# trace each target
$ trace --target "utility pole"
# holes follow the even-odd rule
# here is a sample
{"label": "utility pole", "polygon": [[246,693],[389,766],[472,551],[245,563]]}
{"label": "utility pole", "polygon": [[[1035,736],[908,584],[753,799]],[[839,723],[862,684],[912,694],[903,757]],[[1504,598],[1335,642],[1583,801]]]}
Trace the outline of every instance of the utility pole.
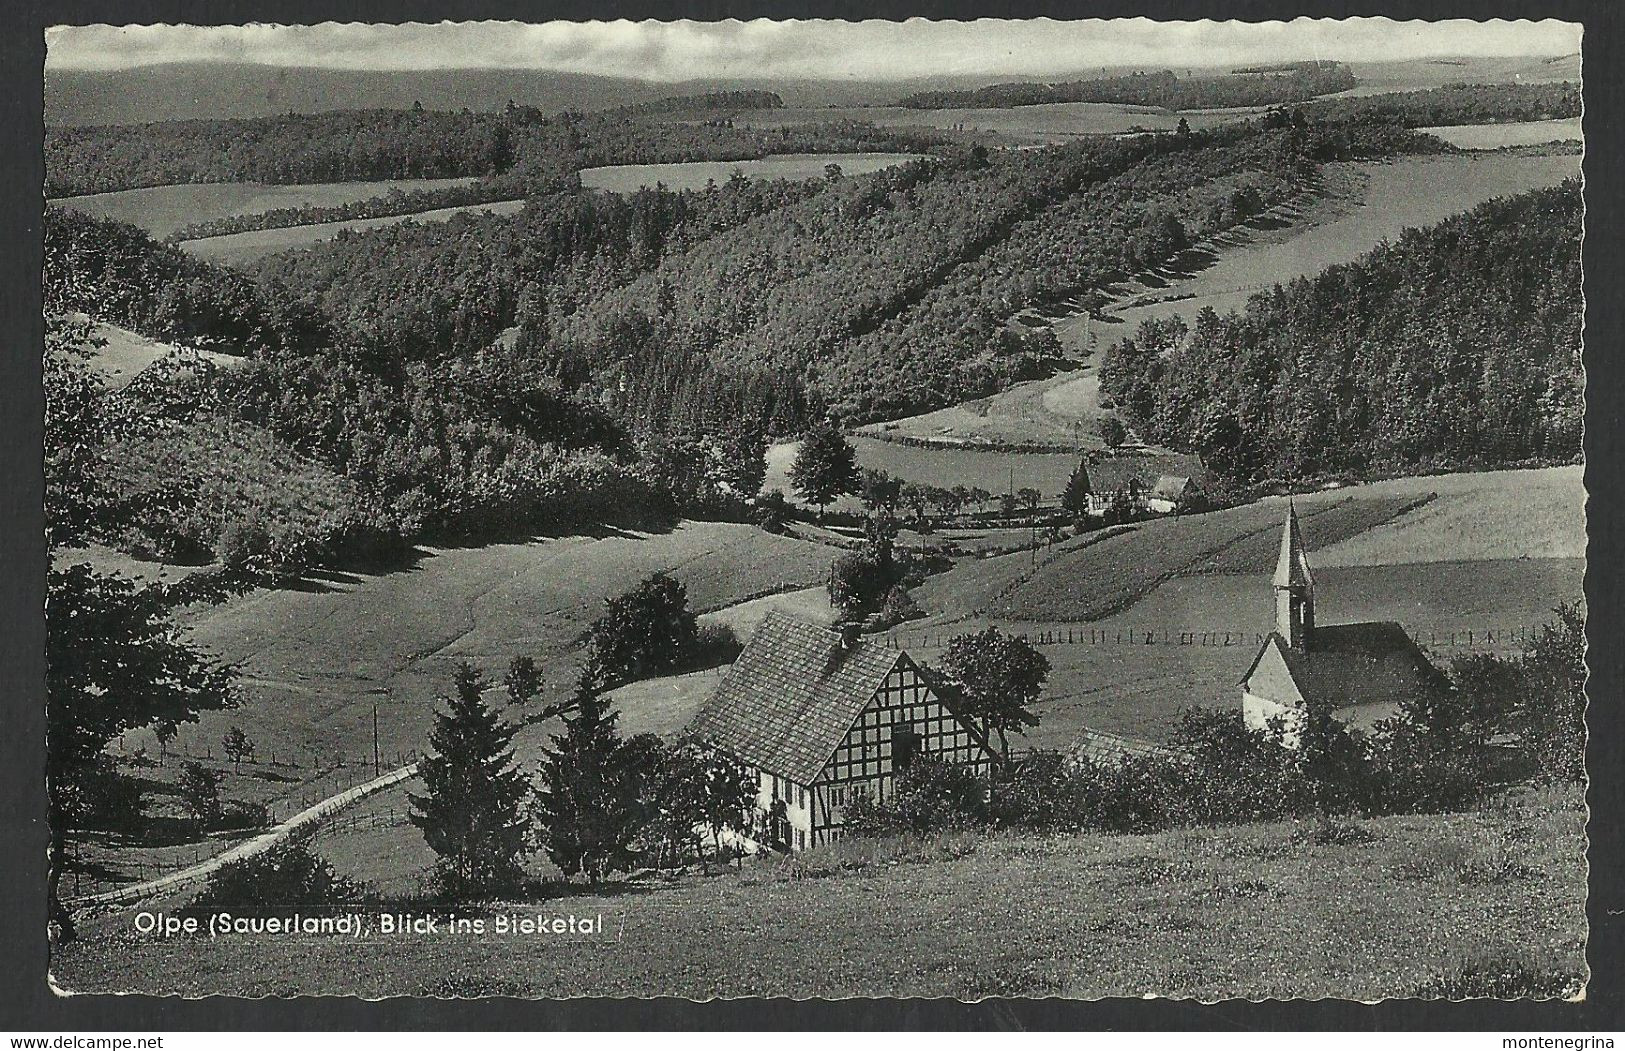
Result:
{"label": "utility pole", "polygon": [[378,724],[378,710],[376,701],[373,706],[372,719],[373,724],[374,762],[374,770],[375,778],[380,776],[380,758]]}

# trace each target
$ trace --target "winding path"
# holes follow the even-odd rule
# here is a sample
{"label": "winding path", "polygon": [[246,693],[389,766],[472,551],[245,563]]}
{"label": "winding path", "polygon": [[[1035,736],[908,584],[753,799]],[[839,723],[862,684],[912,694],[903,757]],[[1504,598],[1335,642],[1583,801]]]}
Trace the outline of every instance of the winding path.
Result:
{"label": "winding path", "polygon": [[101,905],[124,904],[176,889],[207,877],[228,864],[256,856],[315,828],[336,814],[369,796],[414,777],[417,773],[417,763],[412,763],[317,802],[269,830],[241,843],[205,861],[162,877],[96,894],[65,900],[64,904],[70,909]]}

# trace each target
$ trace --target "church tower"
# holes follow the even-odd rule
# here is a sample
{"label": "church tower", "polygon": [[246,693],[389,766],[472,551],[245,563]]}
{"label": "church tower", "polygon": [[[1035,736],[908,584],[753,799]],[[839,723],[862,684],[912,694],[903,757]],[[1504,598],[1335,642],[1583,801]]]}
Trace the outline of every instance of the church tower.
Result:
{"label": "church tower", "polygon": [[1314,630],[1314,607],[1313,580],[1305,553],[1294,505],[1289,502],[1278,562],[1273,580],[1276,605],[1276,630],[1293,650],[1303,651],[1310,647]]}

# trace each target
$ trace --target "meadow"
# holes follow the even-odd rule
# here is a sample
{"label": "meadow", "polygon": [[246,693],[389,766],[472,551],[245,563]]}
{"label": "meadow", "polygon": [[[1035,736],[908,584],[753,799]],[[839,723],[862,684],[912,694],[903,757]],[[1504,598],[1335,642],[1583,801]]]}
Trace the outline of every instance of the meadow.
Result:
{"label": "meadow", "polygon": [[1211,267],[1106,307],[1101,318],[1073,317],[1054,326],[1065,347],[1106,346],[1133,333],[1143,320],[1177,314],[1190,320],[1205,306],[1224,311],[1239,309],[1251,294],[1355,260],[1383,242],[1395,239],[1406,229],[1430,225],[1489,200],[1557,184],[1580,173],[1579,156],[1467,155],[1406,157],[1387,161],[1329,165],[1325,180],[1335,193],[1324,205],[1290,227],[1219,252]]}
{"label": "meadow", "polygon": [[[899,644],[927,663],[937,660],[947,639],[989,623],[1036,638],[1075,639],[1039,645],[1054,667],[1037,710],[1043,722],[1023,740],[1030,747],[1067,748],[1085,728],[1156,740],[1165,737],[1180,711],[1193,705],[1228,706],[1237,702],[1236,685],[1274,619],[1271,578],[1286,501],[1273,498],[1228,511],[1147,522],[1103,539],[1080,537],[1040,553],[1036,573],[1025,553],[966,562],[930,580],[914,595],[932,617],[896,630]],[[1404,478],[1297,497],[1303,535],[1315,576],[1317,613],[1322,624],[1387,619],[1401,623],[1441,661],[1476,649],[1514,650],[1518,635],[1550,620],[1553,606],[1582,598],[1585,540],[1581,468],[1561,468]]]}
{"label": "meadow", "polygon": [[439,222],[465,212],[489,212],[500,215],[515,214],[525,206],[524,199],[511,200],[430,210],[423,212],[248,231],[182,241],[179,247],[196,257],[225,265],[245,265],[271,254],[312,244],[333,238],[345,230],[370,230],[404,222]]}
{"label": "meadow", "polygon": [[1491,150],[1509,146],[1530,145],[1566,141],[1581,141],[1583,137],[1580,117],[1551,120],[1424,128],[1419,130],[1432,134],[1461,149],[1474,150]]}
{"label": "meadow", "polygon": [[[119,389],[127,385],[148,366],[176,351],[174,344],[157,341],[120,327],[100,322],[92,322],[92,337],[103,344],[93,349],[89,361],[90,367],[98,373],[110,389]],[[218,366],[231,366],[242,359],[212,351],[190,351]],[[70,314],[73,321],[87,320],[83,314]]]}
{"label": "meadow", "polygon": [[[1437,985],[1473,968],[1532,971],[1544,995],[1575,995],[1584,979],[1585,809],[1578,791],[1519,790],[1496,807],[1465,813],[1356,820],[1348,843],[1319,844],[1295,822],[1134,835],[949,834],[926,840],[852,840],[791,858],[748,861],[742,870],[669,879],[646,876],[485,912],[604,917],[604,935],[572,938],[493,934],[346,938],[314,935],[163,939],[133,932],[131,910],[85,920],[86,936],[55,951],[51,971],[57,986],[81,994],[132,990],[170,994],[518,996],[624,995],[838,997],[871,994],[973,998],[994,995],[1232,997],[1339,997],[1360,1000],[1439,994]],[[316,844],[341,873],[414,890],[421,838],[406,826],[322,837]],[[380,853],[386,836],[412,846]]]}
{"label": "meadow", "polygon": [[[979,487],[997,495],[1026,488],[1038,489],[1046,505],[1053,506],[1079,462],[1080,452],[1005,452],[982,448],[927,447],[868,437],[861,432],[851,438],[860,468],[883,470],[906,481],[943,487]],[[1090,469],[1096,488],[1112,488],[1124,484],[1130,476],[1152,481],[1160,474],[1192,475],[1198,468],[1193,458],[1162,450],[1138,449],[1126,451]],[[786,441],[769,447],[765,489],[779,489],[793,498],[789,474],[799,443]],[[829,506],[838,511],[862,511],[862,504],[853,496],[843,496]],[[1099,446],[1098,438],[1092,435],[1079,441],[1080,449]]]}
{"label": "meadow", "polygon": [[579,174],[583,187],[610,192],[629,193],[659,185],[670,191],[701,190],[709,183],[722,184],[737,174],[754,179],[780,179],[799,180],[822,178],[828,165],[836,164],[848,175],[866,174],[919,158],[915,155],[879,153],[831,153],[827,154],[785,154],[750,160],[714,162],[710,161],[621,165],[582,169]]}
{"label": "meadow", "polygon": [[310,184],[217,183],[179,184],[57,199],[52,203],[97,217],[132,223],[159,240],[192,223],[310,205],[328,207],[368,200],[396,190],[411,192],[467,185],[477,180],[472,177],[441,179],[402,179],[382,181]]}
{"label": "meadow", "polygon": [[1193,129],[1201,129],[1252,115],[1252,110],[1196,111],[1181,114],[1159,108],[1108,103],[1054,103],[1006,108],[968,108],[914,109],[894,106],[796,107],[741,112],[733,117],[735,124],[766,128],[844,121],[866,122],[881,127],[917,127],[953,131],[993,133],[1010,142],[1025,145],[1066,142],[1081,136],[1122,134],[1134,131],[1174,131],[1182,116]]}
{"label": "meadow", "polygon": [[[473,548],[420,548],[412,563],[377,572],[318,572],[295,588],[261,589],[223,604],[188,610],[181,619],[189,638],[239,668],[243,707],[182,726],[176,748],[217,746],[228,725],[241,725],[264,755],[273,751],[312,770],[344,759],[372,761],[372,713],[377,707],[380,747],[387,763],[425,745],[436,696],[447,691],[455,664],[467,660],[498,681],[512,656],[531,655],[548,673],[548,697],[570,687],[578,665],[580,640],[605,603],[656,570],[667,570],[688,587],[691,607],[702,610],[822,581],[833,553],[829,547],[740,525],[688,522],[662,533],[607,530],[599,535],[573,535]],[[128,734],[125,747],[158,751],[148,733]]]}

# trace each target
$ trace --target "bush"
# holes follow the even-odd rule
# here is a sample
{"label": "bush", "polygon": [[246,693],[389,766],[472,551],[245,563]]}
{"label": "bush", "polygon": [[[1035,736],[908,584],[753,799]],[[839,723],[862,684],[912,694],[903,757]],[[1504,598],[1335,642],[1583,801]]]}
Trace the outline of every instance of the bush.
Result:
{"label": "bush", "polygon": [[697,629],[692,650],[687,665],[696,670],[710,668],[732,663],[742,651],[743,646],[732,626],[720,622],[700,625]]}
{"label": "bush", "polygon": [[196,762],[188,762],[183,768],[180,784],[180,793],[184,804],[201,831],[217,827],[222,811],[219,795],[219,784],[223,776],[221,772],[209,769]]}
{"label": "bush", "polygon": [[987,822],[987,785],[984,779],[970,768],[920,755],[907,770],[897,776],[894,797],[889,803],[880,803],[862,795],[847,808],[844,826],[850,835],[871,836],[903,832],[921,833],[969,827]]}
{"label": "bush", "polygon": [[210,877],[203,889],[186,909],[192,912],[223,908],[279,911],[362,904],[373,896],[363,884],[337,877],[330,864],[301,842],[279,846],[256,856],[224,865]]}
{"label": "bush", "polygon": [[271,824],[269,808],[263,804],[239,800],[228,800],[222,805],[220,816],[214,827],[215,830],[246,830],[264,828]]}
{"label": "bush", "polygon": [[900,586],[894,586],[888,591],[879,611],[882,627],[891,627],[924,616],[924,612],[919,607],[907,590]]}

